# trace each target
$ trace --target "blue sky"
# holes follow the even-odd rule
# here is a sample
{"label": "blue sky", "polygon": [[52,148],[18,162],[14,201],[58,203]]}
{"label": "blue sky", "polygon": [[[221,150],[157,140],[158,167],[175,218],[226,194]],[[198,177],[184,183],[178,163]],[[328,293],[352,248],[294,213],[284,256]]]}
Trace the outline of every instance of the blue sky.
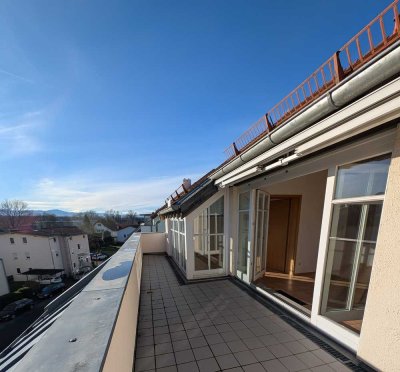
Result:
{"label": "blue sky", "polygon": [[390,1],[357,0],[335,1],[181,0],[104,1],[2,0],[0,6],[0,198],[15,198],[26,200],[33,209],[59,208],[72,211],[92,209],[103,210],[109,209],[147,211],[157,208],[186,176],[195,179],[224,161],[223,150],[248,127],[313,71],[383,9]]}

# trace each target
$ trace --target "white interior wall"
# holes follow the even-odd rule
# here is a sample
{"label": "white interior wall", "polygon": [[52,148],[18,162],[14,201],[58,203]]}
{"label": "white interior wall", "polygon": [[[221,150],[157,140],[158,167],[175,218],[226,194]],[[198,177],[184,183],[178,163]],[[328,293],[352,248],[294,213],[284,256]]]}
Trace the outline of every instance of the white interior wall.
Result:
{"label": "white interior wall", "polygon": [[317,260],[321,225],[327,174],[326,170],[300,177],[280,183],[278,183],[261,188],[262,189],[273,195],[302,195],[301,206],[295,267],[295,273],[315,272]]}

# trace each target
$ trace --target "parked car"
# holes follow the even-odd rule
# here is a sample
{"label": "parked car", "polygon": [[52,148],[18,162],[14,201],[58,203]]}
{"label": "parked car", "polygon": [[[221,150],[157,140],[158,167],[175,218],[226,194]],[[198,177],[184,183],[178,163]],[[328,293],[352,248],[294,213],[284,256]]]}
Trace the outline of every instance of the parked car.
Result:
{"label": "parked car", "polygon": [[101,253],[91,253],[91,259],[94,260],[100,260],[100,261],[104,260],[108,258],[108,256],[103,253],[99,252]]}
{"label": "parked car", "polygon": [[62,282],[62,278],[61,277],[43,276],[42,278],[38,280],[41,285],[46,285],[56,283],[60,283]]}
{"label": "parked car", "polygon": [[32,309],[34,305],[34,301],[30,299],[26,298],[22,299],[9,304],[3,308],[4,309],[0,311],[0,320],[10,320],[15,318],[17,314],[21,313],[27,310]]}
{"label": "parked car", "polygon": [[42,299],[52,297],[56,294],[61,292],[64,290],[65,284],[63,283],[53,283],[55,284],[51,284],[42,288],[37,295],[37,297]]}

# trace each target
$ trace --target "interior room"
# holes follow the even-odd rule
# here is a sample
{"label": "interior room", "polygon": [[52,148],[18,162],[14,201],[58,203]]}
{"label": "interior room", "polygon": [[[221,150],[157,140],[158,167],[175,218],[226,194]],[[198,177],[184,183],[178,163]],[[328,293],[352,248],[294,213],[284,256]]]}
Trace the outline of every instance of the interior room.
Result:
{"label": "interior room", "polygon": [[266,186],[259,189],[269,194],[269,215],[267,224],[268,228],[267,238],[264,244],[266,248],[266,254],[262,256],[265,261],[265,273],[256,279],[255,284],[265,290],[310,316],[319,244],[320,232],[323,209],[327,175],[328,171],[324,170],[284,182]]}

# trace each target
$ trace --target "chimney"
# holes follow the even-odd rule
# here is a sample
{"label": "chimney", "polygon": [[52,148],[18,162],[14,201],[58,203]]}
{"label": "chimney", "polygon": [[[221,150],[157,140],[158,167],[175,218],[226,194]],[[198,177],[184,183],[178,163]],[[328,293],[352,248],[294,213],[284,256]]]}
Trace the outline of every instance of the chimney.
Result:
{"label": "chimney", "polygon": [[182,184],[186,192],[187,191],[188,191],[191,186],[191,180],[189,179],[184,178]]}

